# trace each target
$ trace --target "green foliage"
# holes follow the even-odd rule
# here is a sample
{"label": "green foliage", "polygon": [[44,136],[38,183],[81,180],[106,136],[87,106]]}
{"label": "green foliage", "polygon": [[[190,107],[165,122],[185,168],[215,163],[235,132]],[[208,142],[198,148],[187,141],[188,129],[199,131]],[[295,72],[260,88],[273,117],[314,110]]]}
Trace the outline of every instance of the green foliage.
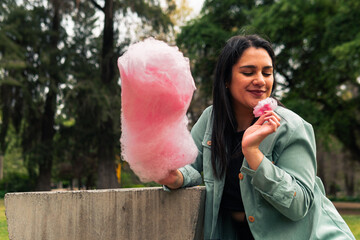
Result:
{"label": "green foliage", "polygon": [[12,192],[24,192],[33,190],[36,184],[36,183],[33,178],[31,180],[27,174],[25,174],[14,172],[9,172],[0,182],[0,189],[2,189],[2,191],[0,194],[3,194],[0,197],[4,197],[5,193]]}
{"label": "green foliage", "polygon": [[148,187],[157,187],[162,186],[154,182],[150,182],[146,183],[141,182],[139,178],[135,175],[126,162],[123,162],[122,164],[121,183],[121,187],[124,188],[129,188]]}
{"label": "green foliage", "polygon": [[262,7],[252,10],[253,21],[252,25],[269,36],[278,50],[277,59],[277,72],[285,79],[284,88],[289,91],[283,97],[283,102],[312,123],[320,136],[324,139],[334,135],[350,150],[354,158],[360,153],[360,146],[359,99],[359,75],[360,63],[358,59],[360,42],[359,34],[356,29],[360,22],[360,18],[357,13],[360,9],[359,1],[332,1],[328,0],[306,1],[294,1],[280,0],[268,7]]}
{"label": "green foliage", "polygon": [[124,0],[126,1],[121,1],[123,5],[128,7],[123,7],[119,9],[124,15],[128,14],[128,8],[130,8],[132,12],[137,14],[142,20],[144,25],[148,25],[156,32],[167,32],[171,31],[172,23],[169,16],[173,10],[174,11],[176,7],[176,3],[172,0],[167,0],[168,7],[166,13],[159,7],[158,2],[153,0],[145,1],[134,1],[132,0],[128,1]]}
{"label": "green foliage", "polygon": [[[160,7],[158,1],[114,1],[113,9],[107,12],[103,6],[104,1],[91,1],[79,2],[76,9],[73,1],[51,1],[46,5],[40,1],[25,1],[18,4],[12,0],[6,0],[0,6],[0,108],[1,112],[0,135],[1,148],[0,154],[4,153],[9,143],[5,141],[11,126],[15,128],[16,136],[20,137],[22,156],[30,178],[35,179],[52,172],[54,179],[70,181],[70,177],[85,181],[88,187],[94,188],[98,164],[103,158],[116,159],[115,155],[120,155],[119,139],[120,135],[120,88],[116,66],[116,57],[121,55],[132,40],[127,36],[119,36],[125,31],[118,31],[119,27],[114,31],[112,26],[105,29],[99,37],[94,31],[99,26],[98,11],[106,12],[105,18],[120,24],[126,25],[128,18],[137,15],[142,20],[143,34],[154,35],[171,31],[171,22],[168,14],[175,9],[174,1],[167,0],[168,7],[165,11]],[[65,25],[70,17],[74,25]],[[103,37],[107,37],[109,44],[103,44]],[[103,69],[109,73],[106,80]],[[103,149],[107,156],[100,154]],[[55,165],[52,170],[53,160]]]}
{"label": "green foliage", "polygon": [[341,197],[327,196],[332,202],[360,202],[360,197],[355,197],[345,196]]}
{"label": "green foliage", "polygon": [[[177,39],[178,44],[190,58],[194,77],[203,97],[210,99],[211,93],[211,85],[218,53],[226,40],[231,36],[244,33],[257,33],[272,41],[277,56],[276,65],[276,74],[279,84],[279,90],[277,94],[286,106],[298,113],[313,125],[319,139],[323,142],[330,142],[331,136],[336,136],[351,153],[353,158],[357,159],[360,152],[360,114],[359,110],[360,68],[359,56],[360,52],[360,35],[357,30],[360,23],[360,6],[359,1],[301,0],[257,1],[207,0],[204,5],[201,16],[185,25]],[[205,105],[210,103],[206,100]]]}
{"label": "green foliage", "polygon": [[[18,58],[22,61],[21,67],[14,67],[8,64],[4,64],[0,67],[7,79],[16,79],[17,84],[9,84],[9,81],[4,81],[1,90],[5,93],[0,101],[4,104],[2,110],[6,119],[10,120],[17,130],[18,134],[22,136],[22,147],[24,158],[26,162],[30,176],[33,178],[37,178],[35,169],[39,167],[40,176],[50,168],[52,163],[52,138],[55,131],[53,124],[56,107],[56,97],[58,93],[58,85],[64,80],[63,75],[65,72],[61,61],[62,55],[56,45],[64,40],[60,37],[63,30],[56,24],[60,19],[53,16],[52,13],[40,5],[25,5],[28,3],[24,3],[20,6],[13,5],[11,10],[5,16],[1,24],[8,40],[10,46],[16,46]],[[11,56],[8,55],[9,49],[6,47],[0,50],[4,57],[5,61],[11,60]]]}

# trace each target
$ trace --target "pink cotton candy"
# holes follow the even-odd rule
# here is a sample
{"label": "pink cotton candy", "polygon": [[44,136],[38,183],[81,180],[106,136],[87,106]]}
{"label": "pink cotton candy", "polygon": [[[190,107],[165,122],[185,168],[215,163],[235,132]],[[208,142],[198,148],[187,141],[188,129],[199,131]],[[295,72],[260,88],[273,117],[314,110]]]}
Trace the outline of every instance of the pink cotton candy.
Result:
{"label": "pink cotton candy", "polygon": [[121,124],[122,134],[121,139],[122,153],[124,160],[128,162],[131,168],[140,178],[144,182],[160,180],[168,176],[169,171],[177,169],[188,164],[193,163],[197,155],[198,150],[187,128],[188,119],[186,115],[193,93],[196,88],[191,73],[188,59],[184,57],[177,47],[171,47],[163,42],[150,38],[141,42],[131,45],[126,53],[118,59],[118,65],[121,77],[122,97],[122,107]]}
{"label": "pink cotton candy", "polygon": [[274,98],[268,97],[270,98],[267,98],[258,102],[258,103],[255,107],[253,111],[253,114],[256,116],[254,117],[259,117],[265,113],[265,111],[269,111],[273,110],[278,106],[277,102]]}

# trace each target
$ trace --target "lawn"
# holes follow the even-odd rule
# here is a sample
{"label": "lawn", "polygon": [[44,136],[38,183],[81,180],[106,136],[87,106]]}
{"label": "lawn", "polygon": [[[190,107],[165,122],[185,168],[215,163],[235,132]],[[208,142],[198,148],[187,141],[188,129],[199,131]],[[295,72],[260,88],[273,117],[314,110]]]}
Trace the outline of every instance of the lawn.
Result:
{"label": "lawn", "polygon": [[360,239],[360,215],[344,215],[342,216],[348,225],[354,235],[356,239]]}
{"label": "lawn", "polygon": [[9,239],[8,236],[7,226],[5,212],[4,199],[1,199],[0,197],[0,240],[7,240]]}
{"label": "lawn", "polygon": [[[344,215],[343,217],[347,224],[348,224],[356,239],[360,239],[360,215]],[[5,214],[4,199],[1,199],[0,197],[0,240],[9,240],[8,236],[6,219]]]}

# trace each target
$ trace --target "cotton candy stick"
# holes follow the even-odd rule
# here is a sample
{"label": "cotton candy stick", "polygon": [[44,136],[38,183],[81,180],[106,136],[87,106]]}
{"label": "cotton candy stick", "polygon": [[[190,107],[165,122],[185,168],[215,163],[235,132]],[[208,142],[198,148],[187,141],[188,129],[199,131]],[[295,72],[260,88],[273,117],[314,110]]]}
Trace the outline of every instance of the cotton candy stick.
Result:
{"label": "cotton candy stick", "polygon": [[170,171],[194,162],[198,152],[197,148],[187,128],[188,119],[186,115],[195,87],[194,81],[191,74],[189,62],[176,47],[171,47],[163,42],[150,38],[141,42],[131,45],[126,53],[118,59],[118,65],[121,77],[122,94],[121,98],[122,102],[121,125],[122,133],[121,140],[122,156],[129,164],[131,168],[139,177],[141,181],[145,182],[161,180],[167,176]]}

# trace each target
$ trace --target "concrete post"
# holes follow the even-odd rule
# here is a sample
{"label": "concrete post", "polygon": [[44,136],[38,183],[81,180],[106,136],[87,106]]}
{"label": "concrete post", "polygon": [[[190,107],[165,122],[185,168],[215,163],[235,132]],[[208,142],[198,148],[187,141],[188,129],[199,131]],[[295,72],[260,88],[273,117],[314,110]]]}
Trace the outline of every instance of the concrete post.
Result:
{"label": "concrete post", "polygon": [[144,240],[170,240],[203,239],[203,222],[205,191],[204,187],[196,187],[167,192],[159,188],[142,188],[101,190],[57,192],[10,193],[5,196],[6,215],[10,240],[37,240],[41,239],[52,240],[78,240],[82,239],[91,240],[139,239]]}

